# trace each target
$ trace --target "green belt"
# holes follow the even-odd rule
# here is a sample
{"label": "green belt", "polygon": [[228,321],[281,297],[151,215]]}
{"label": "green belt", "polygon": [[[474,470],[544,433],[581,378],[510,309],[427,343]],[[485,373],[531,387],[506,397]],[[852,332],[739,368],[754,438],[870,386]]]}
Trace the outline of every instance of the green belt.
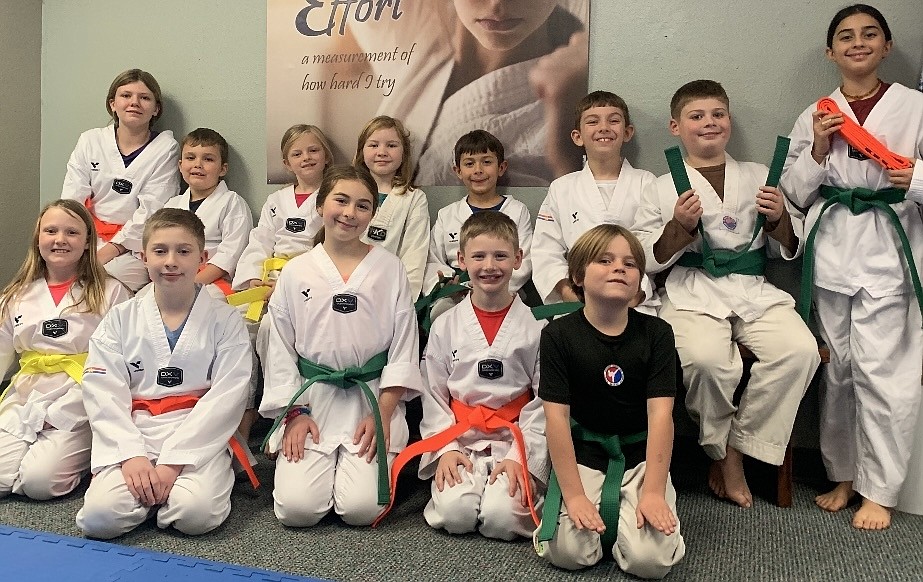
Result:
{"label": "green belt", "polygon": [[[750,241],[742,251],[713,250],[706,236],[700,220],[696,226],[701,237],[702,253],[686,252],[675,263],[684,267],[701,268],[714,277],[722,277],[730,274],[763,275],[765,271],[766,259],[766,250],[765,246],[755,250],[750,249],[766,223],[766,217],[762,214],[758,214]],[[664,151],[677,194],[681,194],[692,188],[685,167],[680,149],[675,146]],[[789,138],[778,135],[772,160],[766,182],[767,186],[777,187],[782,173],[790,142]]]}
{"label": "green belt", "polygon": [[909,270],[918,305],[923,312],[923,292],[909,240],[899,218],[891,205],[905,201],[905,189],[891,188],[875,191],[864,188],[839,188],[822,184],[819,193],[826,201],[819,212],[805,244],[801,288],[798,310],[804,320],[808,321],[812,301],[814,252],[815,239],[822,217],[828,208],[834,204],[841,204],[847,207],[853,215],[857,215],[878,208],[888,216],[901,241],[901,248]]}
{"label": "green belt", "polygon": [[[431,312],[434,303],[441,298],[448,297],[457,293],[470,290],[468,287],[462,284],[470,280],[467,272],[460,269],[454,269],[454,274],[449,276],[444,276],[438,281],[429,294],[421,297],[415,302],[414,306],[421,327],[426,333],[430,330],[432,323]],[[459,276],[459,283],[451,285],[446,284],[455,276]]]}
{"label": "green belt", "polygon": [[576,302],[571,302],[557,303],[545,305],[541,305],[531,308],[532,316],[537,320],[549,319],[555,317],[569,314],[579,310],[584,306],[584,303],[578,301]]}
{"label": "green belt", "polygon": [[[603,548],[607,550],[613,547],[617,539],[620,505],[620,490],[625,468],[625,459],[621,445],[635,444],[647,440],[647,432],[645,431],[626,436],[614,435],[605,435],[591,431],[581,426],[571,419],[571,428],[573,441],[600,443],[610,457],[602,489],[599,511],[606,528],[601,537]],[[554,470],[552,470],[542,513],[542,520],[536,540],[540,542],[547,542],[553,538],[557,529],[562,501],[562,493]]]}
{"label": "green belt", "polygon": [[367,399],[375,421],[376,443],[376,454],[378,462],[378,505],[387,505],[389,501],[388,466],[382,420],[376,397],[367,383],[380,377],[383,369],[388,361],[388,351],[386,350],[374,356],[361,367],[350,367],[343,370],[337,370],[311,362],[301,357],[297,358],[299,371],[306,380],[302,387],[291,399],[282,413],[278,416],[263,443],[263,449],[272,435],[282,422],[299,397],[303,394],[316,382],[330,383],[344,389],[359,386]]}

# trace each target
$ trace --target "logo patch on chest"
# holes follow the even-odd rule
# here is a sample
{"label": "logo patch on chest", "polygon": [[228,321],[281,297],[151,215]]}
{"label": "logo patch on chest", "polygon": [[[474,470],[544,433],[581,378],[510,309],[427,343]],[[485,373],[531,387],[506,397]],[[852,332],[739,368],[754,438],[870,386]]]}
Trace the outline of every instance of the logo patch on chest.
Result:
{"label": "logo patch on chest", "polygon": [[380,242],[385,240],[387,236],[387,230],[380,227],[370,226],[367,235],[369,239]]}
{"label": "logo patch on chest", "polygon": [[622,384],[625,378],[624,372],[618,365],[610,364],[603,371],[605,381],[609,386],[616,387]]}
{"label": "logo patch on chest", "polygon": [[54,319],[50,320],[47,320],[42,323],[42,335],[49,338],[58,338],[67,334],[68,330],[68,321],[65,319]]}
{"label": "logo patch on chest", "polygon": [[183,370],[175,367],[167,367],[157,370],[157,384],[166,387],[174,387],[183,383]]}
{"label": "logo patch on chest", "polygon": [[863,153],[852,145],[848,145],[848,157],[855,160],[864,161],[871,159]]}
{"label": "logo patch on chest", "polygon": [[115,179],[112,186],[112,190],[119,194],[125,195],[129,194],[132,190],[133,186],[132,182],[126,179]]}
{"label": "logo patch on chest", "polygon": [[297,233],[304,232],[306,229],[306,220],[303,218],[295,218],[291,217],[286,219],[285,228],[288,232]]}
{"label": "logo patch on chest", "polygon": [[737,219],[729,215],[725,215],[722,219],[722,225],[730,231],[735,231],[737,227],[738,223]]}
{"label": "logo patch on chest", "polygon": [[341,313],[351,313],[357,311],[358,307],[358,300],[357,296],[350,294],[338,294],[333,296],[332,301],[332,307],[333,311]]}
{"label": "logo patch on chest", "polygon": [[479,377],[490,380],[500,379],[503,375],[503,364],[501,361],[494,359],[486,359],[478,362],[478,373]]}

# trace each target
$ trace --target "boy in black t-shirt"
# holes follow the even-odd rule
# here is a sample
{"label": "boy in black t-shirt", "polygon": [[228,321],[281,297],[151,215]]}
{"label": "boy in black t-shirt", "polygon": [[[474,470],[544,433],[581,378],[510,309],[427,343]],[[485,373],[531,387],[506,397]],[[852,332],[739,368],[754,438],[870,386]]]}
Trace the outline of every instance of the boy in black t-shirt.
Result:
{"label": "boy in black t-shirt", "polygon": [[594,227],[578,239],[568,255],[568,275],[575,290],[585,302],[584,309],[549,324],[541,334],[539,395],[544,401],[547,440],[554,473],[548,492],[542,523],[535,535],[537,553],[561,568],[576,569],[596,564],[605,554],[611,554],[624,571],[644,578],[663,578],[686,552],[675,510],[675,492],[668,476],[673,440],[672,410],[676,384],[676,354],[672,330],[666,322],[628,308],[640,291],[641,276],[644,271],[644,253],[637,239],[625,228],[608,224]]}

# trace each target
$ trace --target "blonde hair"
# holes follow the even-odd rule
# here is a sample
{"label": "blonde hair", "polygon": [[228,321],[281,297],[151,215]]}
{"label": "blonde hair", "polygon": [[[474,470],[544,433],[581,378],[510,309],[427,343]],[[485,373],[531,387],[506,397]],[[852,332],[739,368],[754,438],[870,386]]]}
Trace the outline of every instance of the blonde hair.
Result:
{"label": "blonde hair", "polygon": [[149,127],[153,126],[154,122],[160,118],[163,112],[162,95],[161,89],[155,78],[148,72],[138,69],[129,69],[119,74],[112,82],[108,91],[105,104],[107,112],[117,126],[119,121],[116,113],[112,110],[111,103],[119,87],[140,81],[149,89],[154,97],[158,110],[156,114],[152,117],[149,123]]}
{"label": "blonde hair", "polygon": [[613,224],[601,224],[587,231],[577,239],[568,253],[567,259],[568,269],[568,277],[575,292],[581,301],[585,301],[583,287],[576,281],[584,281],[587,266],[597,260],[605,253],[613,239],[621,237],[627,241],[632,254],[642,276],[646,271],[646,259],[643,247],[635,235],[629,230],[621,226]]}
{"label": "blonde hair", "polygon": [[[316,197],[316,208],[321,209],[327,197],[334,189],[337,183],[343,180],[360,182],[366,187],[371,195],[373,216],[377,210],[379,203],[377,192],[377,185],[369,171],[364,168],[347,165],[332,166],[325,172]],[[314,237],[313,242],[315,246],[324,242],[325,231],[322,226]]]}
{"label": "blonde hair", "polygon": [[282,159],[286,160],[289,153],[295,141],[306,134],[312,134],[320,143],[325,155],[325,168],[333,164],[334,159],[331,146],[328,139],[321,129],[314,125],[306,124],[296,124],[287,129],[283,135],[280,148],[282,155]]}
{"label": "blonde hair", "polygon": [[[74,308],[81,304],[85,304],[86,310],[77,312],[93,313],[101,315],[108,306],[105,292],[108,275],[97,257],[97,232],[91,215],[83,205],[76,201],[59,199],[48,204],[41,211],[36,221],[31,243],[25,259],[11,281],[0,293],[0,316],[6,317],[11,304],[18,300],[29,285],[38,279],[47,277],[47,267],[39,249],[38,243],[42,219],[47,211],[53,208],[59,208],[73,217],[81,220],[87,230],[86,248],[78,261],[76,283],[82,287],[83,295],[80,301]],[[74,299],[72,286],[69,292]]]}
{"label": "blonde hair", "polygon": [[401,121],[392,117],[381,115],[370,120],[359,134],[356,153],[353,162],[354,166],[363,168],[371,172],[364,160],[364,148],[365,144],[373,133],[382,129],[394,129],[400,140],[403,151],[401,164],[392,180],[391,188],[401,188],[396,194],[401,195],[414,188],[411,182],[413,171],[413,167],[410,160],[411,152],[411,146],[410,135]]}
{"label": "blonde hair", "polygon": [[511,218],[502,212],[491,210],[482,210],[471,215],[463,224],[460,231],[460,250],[464,253],[467,243],[475,237],[483,235],[490,235],[511,244],[515,252],[520,249],[520,245],[517,226]]}

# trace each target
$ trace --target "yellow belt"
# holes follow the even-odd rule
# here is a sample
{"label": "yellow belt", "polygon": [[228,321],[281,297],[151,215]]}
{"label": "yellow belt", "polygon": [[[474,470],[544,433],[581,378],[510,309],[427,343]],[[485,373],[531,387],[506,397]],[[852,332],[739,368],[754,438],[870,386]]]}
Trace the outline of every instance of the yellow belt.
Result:
{"label": "yellow belt", "polygon": [[38,374],[43,373],[48,374],[64,372],[77,383],[82,383],[83,372],[87,356],[86,352],[74,354],[43,354],[33,351],[24,351],[20,357],[20,370],[10,379],[10,386],[0,394],[0,402],[5,397],[7,392],[14,383],[17,377],[22,374]]}
{"label": "yellow belt", "polygon": [[[260,320],[267,296],[270,292],[270,288],[266,286],[258,286],[242,291],[227,296],[227,301],[230,305],[235,306],[249,304],[245,317],[249,320],[256,322]],[[261,280],[264,284],[269,282],[269,272],[281,270],[290,259],[289,257],[270,257],[263,262]]]}

